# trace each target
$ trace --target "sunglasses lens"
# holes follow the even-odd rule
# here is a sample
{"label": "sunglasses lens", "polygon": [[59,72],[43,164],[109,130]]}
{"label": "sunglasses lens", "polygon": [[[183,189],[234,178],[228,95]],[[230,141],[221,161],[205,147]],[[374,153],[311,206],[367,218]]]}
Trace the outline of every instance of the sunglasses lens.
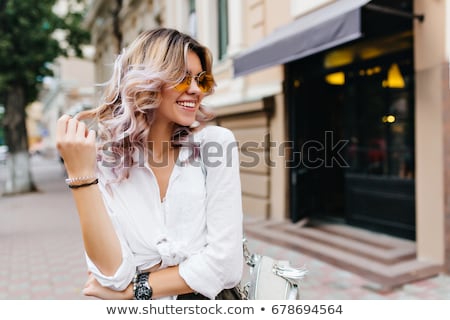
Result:
{"label": "sunglasses lens", "polygon": [[189,87],[191,83],[191,79],[192,79],[188,74],[179,84],[175,86],[175,89],[179,91],[186,91]]}
{"label": "sunglasses lens", "polygon": [[197,81],[198,86],[202,92],[206,93],[210,91],[212,89],[213,85],[213,77],[205,73],[203,73],[198,76]]}

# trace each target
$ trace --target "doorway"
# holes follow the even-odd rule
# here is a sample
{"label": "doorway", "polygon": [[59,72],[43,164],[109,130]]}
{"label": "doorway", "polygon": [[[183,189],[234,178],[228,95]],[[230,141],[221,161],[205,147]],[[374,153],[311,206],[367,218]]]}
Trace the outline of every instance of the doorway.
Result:
{"label": "doorway", "polygon": [[334,162],[332,149],[336,143],[343,140],[344,136],[343,125],[343,88],[328,84],[320,77],[310,77],[306,80],[301,80],[291,97],[295,102],[292,109],[291,125],[292,129],[291,136],[294,143],[294,154],[296,158],[291,169],[291,181],[296,187],[295,202],[298,209],[293,212],[293,220],[296,221],[304,217],[319,217],[341,221],[344,217],[344,191],[342,187],[344,182],[344,169]]}

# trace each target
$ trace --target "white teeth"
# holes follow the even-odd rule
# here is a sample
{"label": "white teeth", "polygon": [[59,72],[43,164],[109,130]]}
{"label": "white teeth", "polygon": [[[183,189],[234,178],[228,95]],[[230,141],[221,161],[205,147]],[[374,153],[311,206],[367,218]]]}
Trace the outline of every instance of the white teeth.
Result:
{"label": "white teeth", "polygon": [[184,107],[193,108],[195,107],[195,102],[182,101],[178,101],[180,102],[176,102],[180,105]]}

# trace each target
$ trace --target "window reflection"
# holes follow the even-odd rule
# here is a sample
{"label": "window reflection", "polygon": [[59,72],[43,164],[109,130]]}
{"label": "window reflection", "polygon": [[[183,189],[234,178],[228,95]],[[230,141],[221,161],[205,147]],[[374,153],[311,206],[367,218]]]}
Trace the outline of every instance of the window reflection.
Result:
{"label": "window reflection", "polygon": [[[412,89],[411,64],[408,58],[391,63],[386,62],[376,67],[377,72],[348,72],[346,77],[351,79],[349,83],[349,101],[346,112],[348,127],[347,135],[349,142],[346,154],[350,166],[349,171],[355,173],[390,176],[408,179],[414,178],[414,119]],[[392,65],[395,65],[397,77],[400,73],[405,86],[390,86],[386,85],[388,77],[392,75]],[[375,70],[372,66],[363,70]]]}

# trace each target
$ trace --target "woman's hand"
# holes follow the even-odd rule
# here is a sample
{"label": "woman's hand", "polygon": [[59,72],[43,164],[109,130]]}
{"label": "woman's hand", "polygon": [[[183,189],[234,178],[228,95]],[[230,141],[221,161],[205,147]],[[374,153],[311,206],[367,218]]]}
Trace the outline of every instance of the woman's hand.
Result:
{"label": "woman's hand", "polygon": [[133,298],[133,294],[132,283],[123,291],[115,291],[111,289],[101,286],[100,284],[91,273],[90,273],[84,287],[83,291],[82,291],[84,295],[106,300],[125,300]]}
{"label": "woman's hand", "polygon": [[56,138],[57,148],[63,160],[69,177],[81,177],[94,176],[95,174],[96,160],[96,136],[95,131],[87,129],[84,123],[67,115],[63,115],[57,122]]}

